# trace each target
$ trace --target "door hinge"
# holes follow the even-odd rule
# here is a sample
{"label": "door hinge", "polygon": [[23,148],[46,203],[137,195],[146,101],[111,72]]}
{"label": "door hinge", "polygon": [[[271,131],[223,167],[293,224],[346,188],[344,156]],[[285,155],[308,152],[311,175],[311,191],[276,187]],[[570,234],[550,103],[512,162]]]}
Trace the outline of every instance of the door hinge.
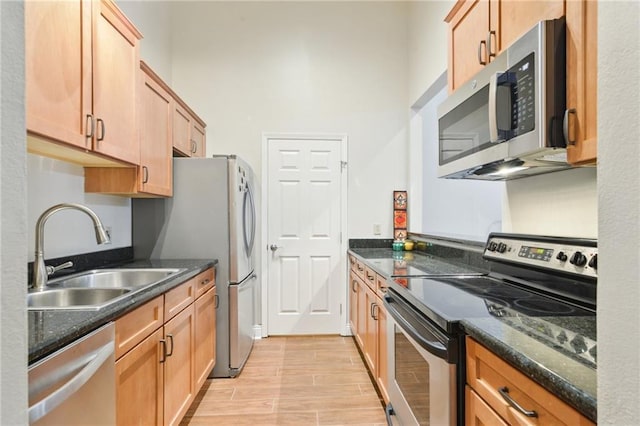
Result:
{"label": "door hinge", "polygon": [[340,161],[341,168],[341,172],[342,171],[347,167],[348,163],[347,161]]}

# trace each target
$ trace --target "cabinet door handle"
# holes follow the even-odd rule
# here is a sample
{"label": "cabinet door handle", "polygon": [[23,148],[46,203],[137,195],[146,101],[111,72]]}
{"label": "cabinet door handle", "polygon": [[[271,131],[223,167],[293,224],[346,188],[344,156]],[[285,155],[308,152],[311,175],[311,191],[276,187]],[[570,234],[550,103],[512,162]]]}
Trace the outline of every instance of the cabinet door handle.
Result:
{"label": "cabinet door handle", "polygon": [[86,138],[93,138],[95,129],[95,125],[94,118],[92,114],[87,114],[86,119],[86,131],[89,132],[85,134]]}
{"label": "cabinet door handle", "polygon": [[162,339],[159,341],[162,346],[161,353],[161,358],[159,362],[163,364],[166,360],[167,356],[167,347],[166,340],[164,339]]}
{"label": "cabinet door handle", "polygon": [[191,140],[192,147],[191,150],[192,153],[196,153],[197,151],[197,143],[193,140]]}
{"label": "cabinet door handle", "polygon": [[219,297],[216,293],[216,295],[214,295],[214,307],[216,310],[219,306]]}
{"label": "cabinet door handle", "polygon": [[[565,141],[567,145],[576,145],[575,135],[572,140],[569,131],[569,121],[571,115],[575,116],[577,112],[575,108],[565,110],[563,121],[563,133]],[[573,126],[570,127],[573,129]]]}
{"label": "cabinet door handle", "polygon": [[173,334],[166,334],[166,337],[169,339],[170,343],[170,349],[168,353],[166,355],[167,357],[172,356],[174,348]]}
{"label": "cabinet door handle", "polygon": [[494,40],[496,36],[496,31],[492,30],[488,32],[487,41],[487,48],[488,56],[491,57],[496,57],[496,53],[495,51],[494,53],[492,40]]}
{"label": "cabinet door handle", "polygon": [[485,65],[487,64],[486,60],[483,60],[482,51],[482,47],[484,44],[485,48],[485,53],[486,51],[486,40],[481,40],[478,47],[478,60],[481,65]]}
{"label": "cabinet door handle", "polygon": [[96,120],[98,129],[101,130],[100,134],[97,138],[97,141],[103,141],[106,134],[106,127],[103,120],[100,118],[99,118]]}
{"label": "cabinet door handle", "polygon": [[373,303],[372,310],[372,318],[377,321],[378,320],[377,311],[379,307],[378,307],[377,303]]}
{"label": "cabinet door handle", "polygon": [[148,183],[149,173],[148,168],[147,166],[143,166],[143,179],[142,183],[144,184]]}
{"label": "cabinet door handle", "polygon": [[357,291],[356,284],[357,284],[356,280],[352,280],[352,292],[356,293]]}
{"label": "cabinet door handle", "polygon": [[507,403],[515,409],[524,415],[528,417],[537,417],[538,415],[536,411],[532,410],[526,410],[511,397],[508,393],[509,391],[507,387],[502,387],[498,389],[500,394]]}

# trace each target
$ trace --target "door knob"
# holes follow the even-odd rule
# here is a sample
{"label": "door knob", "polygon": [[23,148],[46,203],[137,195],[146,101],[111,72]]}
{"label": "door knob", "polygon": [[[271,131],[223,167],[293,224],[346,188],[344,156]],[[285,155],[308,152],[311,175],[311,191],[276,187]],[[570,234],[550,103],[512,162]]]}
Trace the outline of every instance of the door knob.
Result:
{"label": "door knob", "polygon": [[280,247],[274,244],[271,244],[269,247],[271,251],[275,252],[279,247],[280,249]]}

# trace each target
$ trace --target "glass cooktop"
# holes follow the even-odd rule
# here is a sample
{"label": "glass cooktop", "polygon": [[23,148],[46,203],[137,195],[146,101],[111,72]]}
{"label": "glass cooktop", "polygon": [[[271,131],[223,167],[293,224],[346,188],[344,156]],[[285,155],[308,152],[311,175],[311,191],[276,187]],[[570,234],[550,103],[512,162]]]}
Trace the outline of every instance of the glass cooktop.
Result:
{"label": "glass cooktop", "polygon": [[464,276],[477,276],[486,274],[466,265],[449,262],[440,259],[425,255],[414,255],[410,253],[397,254],[396,258],[367,258],[367,263],[370,264],[385,276],[396,277],[410,277],[441,276],[445,277]]}

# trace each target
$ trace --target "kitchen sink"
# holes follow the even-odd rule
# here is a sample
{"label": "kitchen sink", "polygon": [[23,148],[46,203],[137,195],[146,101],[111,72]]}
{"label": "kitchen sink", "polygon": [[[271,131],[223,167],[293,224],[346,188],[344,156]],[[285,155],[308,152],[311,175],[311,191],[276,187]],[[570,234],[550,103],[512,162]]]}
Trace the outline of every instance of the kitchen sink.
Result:
{"label": "kitchen sink", "polygon": [[116,302],[131,294],[161,282],[184,269],[174,268],[117,268],[115,269],[99,269],[87,271],[49,281],[48,285],[41,291],[30,291],[27,296],[27,305],[30,310],[88,309],[99,309]]}
{"label": "kitchen sink", "polygon": [[49,281],[48,287],[81,288],[127,288],[131,289],[145,287],[148,285],[158,282],[182,270],[175,268],[139,268],[135,269],[123,268],[115,269],[96,269]]}
{"label": "kitchen sink", "polygon": [[29,293],[27,296],[27,306],[31,309],[94,309],[102,306],[127,293],[131,292],[131,289],[119,288],[71,288],[51,289],[49,288],[42,291]]}

